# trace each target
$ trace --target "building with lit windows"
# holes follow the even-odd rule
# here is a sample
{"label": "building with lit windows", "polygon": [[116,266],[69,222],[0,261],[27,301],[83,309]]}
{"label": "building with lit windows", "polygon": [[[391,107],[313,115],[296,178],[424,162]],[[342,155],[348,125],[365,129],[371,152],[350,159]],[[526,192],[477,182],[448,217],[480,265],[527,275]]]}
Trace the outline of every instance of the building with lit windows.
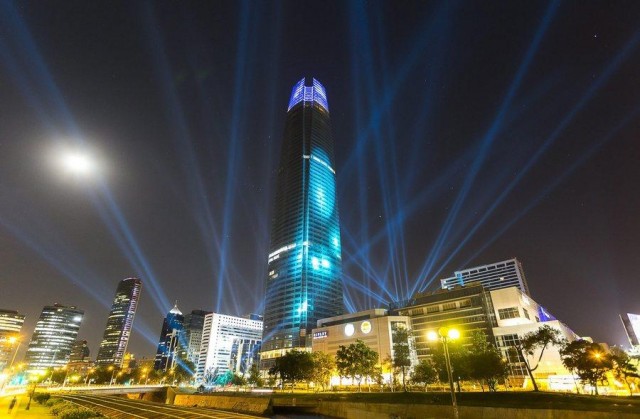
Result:
{"label": "building with lit windows", "polygon": [[204,326],[205,315],[213,313],[209,311],[199,310],[192,310],[191,313],[185,315],[184,326],[184,340],[183,345],[186,350],[187,359],[197,366],[199,357]]}
{"label": "building with lit windows", "polygon": [[329,110],[325,88],[315,79],[310,80],[310,85],[306,85],[306,79],[301,79],[293,88],[288,107],[277,179],[266,287],[263,342],[261,355],[263,368],[268,368],[274,359],[293,347],[310,349],[311,341],[308,337],[319,319],[340,315],[343,311],[341,272],[341,248],[334,153]]}
{"label": "building with lit windows", "polygon": [[22,338],[20,335],[21,330],[24,323],[25,316],[20,314],[16,311],[10,310],[4,310],[0,309],[0,371],[11,364],[19,345],[22,343]]}
{"label": "building with lit windows", "polygon": [[[519,344],[521,337],[530,332],[534,332],[544,325],[548,325],[558,331],[560,338],[570,342],[580,338],[570,328],[550,314],[546,309],[533,300],[517,287],[513,287],[490,291],[491,298],[497,323],[492,332],[497,347],[508,362],[511,385],[520,386],[528,386],[529,377],[521,354],[514,350],[515,346]],[[551,345],[546,348],[540,361],[539,366],[534,372],[534,377],[536,381],[542,388],[552,390],[571,391],[575,389],[575,376],[563,366],[559,352],[560,348],[556,346]],[[532,357],[533,368],[540,353],[540,349],[537,349]]]}
{"label": "building with lit windows", "polygon": [[69,361],[72,349],[77,339],[80,326],[85,312],[74,306],[65,306],[57,303],[51,306],[44,307],[38,320],[26,353],[25,361],[28,372],[37,372],[44,371],[48,368],[60,368],[65,366]]}
{"label": "building with lit windows", "polygon": [[96,359],[97,365],[114,365],[121,366],[131,333],[134,319],[141,292],[141,280],[137,278],[127,278],[119,282],[103,336]]}
{"label": "building with lit windows", "polygon": [[415,339],[418,358],[422,360],[430,357],[436,345],[427,339],[427,332],[436,331],[441,327],[454,327],[460,331],[460,344],[467,346],[471,345],[472,341],[471,337],[474,332],[479,331],[485,333],[489,342],[493,341],[493,329],[497,324],[493,308],[490,292],[478,283],[472,283],[467,286],[459,287],[449,290],[441,290],[419,293],[406,302],[405,306],[395,310],[398,314],[410,317]]}
{"label": "building with lit windows", "polygon": [[184,349],[180,343],[184,338],[184,317],[182,313],[178,308],[176,303],[164,319],[156,354],[154,365],[154,370],[159,370],[166,371],[174,367],[176,363],[181,356]]}
{"label": "building with lit windows", "polygon": [[491,290],[507,288],[515,286],[528,295],[530,295],[525,275],[521,263],[515,258],[512,259],[490,264],[474,267],[454,272],[454,276],[449,278],[441,279],[441,287],[444,289],[451,289],[457,286],[469,285],[473,283],[479,283],[487,290]]}
{"label": "building with lit windows", "polygon": [[240,317],[226,315],[215,313],[210,313],[205,316],[196,380],[207,385],[218,384],[225,384],[229,372],[243,375],[248,372],[253,362],[258,362],[263,326],[263,321],[256,316]]}

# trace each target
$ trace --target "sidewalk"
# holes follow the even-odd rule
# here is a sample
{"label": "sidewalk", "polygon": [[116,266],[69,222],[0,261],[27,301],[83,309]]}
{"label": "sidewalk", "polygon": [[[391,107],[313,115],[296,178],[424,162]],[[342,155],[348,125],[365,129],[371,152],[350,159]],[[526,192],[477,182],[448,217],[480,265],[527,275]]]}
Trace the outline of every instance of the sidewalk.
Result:
{"label": "sidewalk", "polygon": [[0,398],[0,418],[29,418],[33,419],[40,418],[50,418],[55,417],[49,413],[49,409],[45,406],[43,406],[34,401],[33,400],[30,406],[30,410],[24,410],[27,404],[29,399],[28,395],[22,394],[17,396],[17,400],[16,404],[10,413],[8,412],[8,408],[13,396],[4,396]]}

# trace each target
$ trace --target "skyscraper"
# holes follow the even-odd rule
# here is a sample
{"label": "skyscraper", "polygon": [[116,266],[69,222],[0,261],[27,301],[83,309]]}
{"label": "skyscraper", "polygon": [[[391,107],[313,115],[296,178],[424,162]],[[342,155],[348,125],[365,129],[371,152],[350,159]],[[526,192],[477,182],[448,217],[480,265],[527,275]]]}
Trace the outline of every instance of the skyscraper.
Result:
{"label": "skyscraper", "polygon": [[265,305],[263,344],[261,358],[266,360],[280,356],[289,349],[295,347],[311,347],[306,337],[316,325],[318,319],[340,315],[343,310],[341,271],[341,249],[334,154],[328,103],[325,88],[313,78],[310,86],[306,86],[304,77],[293,88],[289,103],[277,179],[275,203],[272,223]]}
{"label": "skyscraper", "polygon": [[84,311],[74,306],[65,306],[57,303],[52,306],[45,306],[36,324],[26,355],[27,370],[31,372],[43,371],[50,367],[63,367],[68,363],[72,348],[77,338]]}
{"label": "skyscraper", "polygon": [[174,367],[182,347],[180,343],[184,338],[184,317],[182,313],[178,308],[176,303],[164,319],[159,341],[154,366],[154,370],[161,370],[165,371]]}
{"label": "skyscraper", "polygon": [[184,315],[184,341],[183,345],[186,349],[187,359],[197,366],[200,353],[200,349],[205,320],[205,316],[212,313],[210,311],[198,310],[192,310],[191,313]]}
{"label": "skyscraper", "polygon": [[131,333],[132,326],[140,295],[141,289],[141,280],[137,278],[127,278],[119,282],[103,336],[96,359],[96,363],[100,365],[121,365]]}
{"label": "skyscraper", "polygon": [[24,322],[25,316],[20,314],[16,311],[10,310],[4,310],[0,309],[0,371],[11,364],[11,362],[15,356],[21,342],[20,333]]}
{"label": "skyscraper", "polygon": [[475,283],[480,283],[487,291],[507,288],[515,286],[519,288],[525,294],[530,295],[525,275],[521,263],[515,258],[512,259],[490,264],[474,267],[455,272],[453,277],[441,279],[441,287],[444,289],[451,289],[456,286],[460,286]]}

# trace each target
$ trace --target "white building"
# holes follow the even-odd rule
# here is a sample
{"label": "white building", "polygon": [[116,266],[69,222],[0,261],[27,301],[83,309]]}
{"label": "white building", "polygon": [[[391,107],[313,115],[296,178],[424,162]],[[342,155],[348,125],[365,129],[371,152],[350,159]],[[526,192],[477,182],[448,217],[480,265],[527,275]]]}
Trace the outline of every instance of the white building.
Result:
{"label": "white building", "polygon": [[[370,348],[378,353],[381,365],[387,359],[393,359],[393,331],[396,326],[411,329],[411,322],[409,316],[395,316],[389,315],[387,309],[372,309],[370,310],[322,319],[317,322],[318,327],[312,330],[312,352],[320,351],[335,357],[340,346],[347,346],[361,340]],[[412,366],[418,363],[414,343],[412,338],[411,355]],[[389,381],[389,373],[385,374],[385,380]]]}
{"label": "white building", "polygon": [[212,384],[219,378],[231,371],[241,375],[247,372],[253,362],[257,359],[262,337],[263,321],[254,319],[212,313],[205,316],[199,357],[198,361],[196,381],[200,383]]}
{"label": "white building", "polygon": [[[545,324],[559,331],[560,337],[570,342],[580,338],[564,324],[556,319],[541,306],[516,287],[509,288],[490,291],[492,301],[498,326],[493,328],[493,334],[498,348],[509,362],[510,366],[510,376],[516,385],[528,385],[528,374],[520,355],[512,349],[526,333],[533,332]],[[560,347],[550,346],[545,349],[538,368],[534,372],[534,377],[541,387],[553,390],[573,390],[574,382],[572,374],[563,366],[559,352]],[[532,367],[534,367],[541,351],[537,350],[531,358]]]}
{"label": "white building", "polygon": [[450,290],[457,286],[462,286],[474,283],[479,283],[487,290],[491,290],[502,289],[512,287],[517,287],[526,294],[530,295],[522,264],[515,258],[508,260],[470,268],[454,272],[454,276],[449,278],[441,279],[441,288]]}

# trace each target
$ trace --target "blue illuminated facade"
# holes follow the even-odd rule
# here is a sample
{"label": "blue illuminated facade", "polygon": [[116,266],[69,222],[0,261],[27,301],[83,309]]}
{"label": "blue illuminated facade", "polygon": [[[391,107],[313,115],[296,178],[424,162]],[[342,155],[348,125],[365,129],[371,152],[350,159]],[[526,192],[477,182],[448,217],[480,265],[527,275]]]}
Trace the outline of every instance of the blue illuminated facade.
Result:
{"label": "blue illuminated facade", "polygon": [[341,249],[334,154],[328,103],[325,88],[314,78],[309,87],[302,78],[293,88],[289,103],[278,175],[268,264],[262,352],[274,354],[295,347],[311,347],[311,341],[306,339],[315,326],[318,319],[340,315],[343,311],[343,303],[341,273]]}

